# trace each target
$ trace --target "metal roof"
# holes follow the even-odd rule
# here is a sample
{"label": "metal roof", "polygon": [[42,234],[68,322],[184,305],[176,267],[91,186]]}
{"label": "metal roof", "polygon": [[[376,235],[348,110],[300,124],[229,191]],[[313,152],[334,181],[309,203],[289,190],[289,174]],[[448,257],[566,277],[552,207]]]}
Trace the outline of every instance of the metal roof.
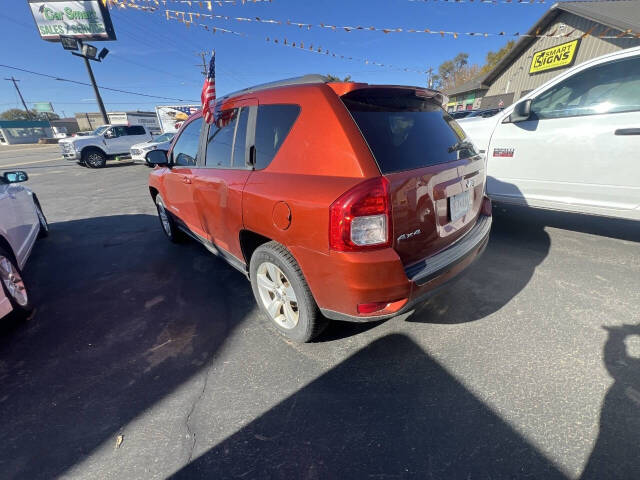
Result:
{"label": "metal roof", "polygon": [[640,1],[636,0],[584,0],[580,1],[570,1],[558,3],[554,7],[622,31],[630,30],[636,33],[640,30]]}
{"label": "metal roof", "polygon": [[470,80],[459,86],[451,89],[448,89],[444,92],[448,95],[451,96],[466,92],[469,92],[477,90],[486,90],[490,87],[484,85],[484,81],[487,75],[488,74],[483,74],[471,80]]}
{"label": "metal roof", "polygon": [[48,121],[21,120],[0,120],[0,128],[21,128],[44,127],[51,127]]}
{"label": "metal roof", "polygon": [[[581,0],[577,1],[567,1],[555,3],[532,27],[527,34],[534,35],[538,30],[542,30],[564,11],[602,24],[608,27],[622,31],[631,30],[636,33],[640,31],[640,0]],[[535,41],[536,37],[521,37],[511,51],[503,57],[493,69],[483,78],[483,84],[488,86],[501,72],[507,66]]]}
{"label": "metal roof", "polygon": [[[637,34],[640,30],[640,0],[578,0],[576,1],[566,1],[555,3],[531,28],[527,34],[534,35],[538,30],[542,30],[564,11],[607,26],[620,31],[631,31]],[[511,50],[501,59],[491,71],[447,92],[448,95],[454,95],[475,90],[488,89],[493,80],[512,62],[535,41],[536,37],[521,37]]]}

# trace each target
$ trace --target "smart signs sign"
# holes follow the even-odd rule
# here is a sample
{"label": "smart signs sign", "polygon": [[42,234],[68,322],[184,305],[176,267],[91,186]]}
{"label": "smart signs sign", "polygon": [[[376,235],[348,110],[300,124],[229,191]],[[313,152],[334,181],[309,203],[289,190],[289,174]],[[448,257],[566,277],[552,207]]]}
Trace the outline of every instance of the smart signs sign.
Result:
{"label": "smart signs sign", "polygon": [[574,63],[579,44],[579,39],[571,41],[533,53],[532,61],[529,72],[530,74],[534,74],[571,66]]}
{"label": "smart signs sign", "polygon": [[60,42],[60,35],[85,40],[116,40],[115,34],[108,10],[100,0],[50,0],[46,1],[36,0],[28,0],[30,8],[42,39],[54,42]]}

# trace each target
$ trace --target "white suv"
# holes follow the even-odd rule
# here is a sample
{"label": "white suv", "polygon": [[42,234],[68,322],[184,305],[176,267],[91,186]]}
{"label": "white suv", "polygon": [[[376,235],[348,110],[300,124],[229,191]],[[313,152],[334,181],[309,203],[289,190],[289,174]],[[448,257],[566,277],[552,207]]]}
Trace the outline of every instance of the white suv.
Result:
{"label": "white suv", "polygon": [[486,153],[488,164],[487,194],[494,200],[560,210],[640,220],[640,46],[597,58],[574,67],[526,95],[518,102],[494,117],[483,119],[462,119],[458,122],[480,150]]}
{"label": "white suv", "polygon": [[122,125],[104,125],[96,129],[92,135],[67,138],[59,141],[62,155],[65,159],[76,160],[90,168],[100,168],[105,166],[107,159],[119,156],[129,155],[130,149],[133,145],[151,140],[152,137],[147,127],[139,125],[128,126]]}

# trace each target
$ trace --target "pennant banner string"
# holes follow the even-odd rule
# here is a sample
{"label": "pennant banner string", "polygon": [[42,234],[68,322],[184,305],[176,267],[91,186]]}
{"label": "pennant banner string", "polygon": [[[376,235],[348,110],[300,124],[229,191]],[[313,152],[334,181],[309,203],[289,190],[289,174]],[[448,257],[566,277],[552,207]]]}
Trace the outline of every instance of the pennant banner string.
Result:
{"label": "pennant banner string", "polygon": [[313,28],[320,28],[329,30],[350,32],[357,31],[370,31],[381,32],[385,34],[394,33],[406,33],[450,36],[456,39],[461,36],[476,37],[503,36],[507,37],[546,38],[568,38],[574,36],[578,37],[595,36],[606,39],[621,38],[640,38],[640,33],[635,33],[630,30],[624,31],[617,35],[606,36],[595,34],[591,31],[582,33],[574,29],[568,32],[557,33],[556,31],[546,34],[537,31],[532,34],[523,33],[493,32],[459,32],[437,29],[390,28],[385,28],[370,26],[345,26],[331,25],[322,23],[318,24],[304,23],[288,20],[284,21],[257,17],[235,17],[224,15],[172,10],[164,11],[180,16],[184,19],[188,16],[190,18],[246,22],[253,22],[267,24],[287,25],[309,30]]}
{"label": "pennant banner string", "polygon": [[[212,12],[212,6],[235,5],[239,4],[243,5],[251,3],[272,3],[272,0],[102,0],[103,4],[114,5],[124,8],[132,8],[147,11],[147,10],[154,11],[160,7],[160,5],[166,7],[168,3],[174,3],[187,4],[191,7],[198,6],[202,9],[206,9]],[[136,1],[143,2],[147,5],[145,6],[137,4]]]}
{"label": "pennant banner string", "polygon": [[[282,24],[283,22],[276,20],[268,20],[257,18],[235,17],[170,10],[165,10],[165,16],[168,21],[177,21],[184,24],[186,28],[196,26],[213,33],[222,33],[251,38],[249,34],[219,27],[215,27],[209,24],[200,23],[196,20],[203,18],[231,20],[250,22],[271,23]],[[429,71],[416,68],[404,67],[391,64],[378,62],[367,58],[348,56],[331,51],[307,42],[306,47],[304,41],[296,42],[278,38],[266,37],[266,42],[317,54],[320,54],[349,61],[362,62],[366,64],[400,71],[425,74]],[[112,4],[125,8],[132,8],[150,12],[154,12],[154,9],[130,3],[133,0],[107,0]],[[465,33],[426,30],[420,32],[438,34],[442,36],[453,35],[455,39],[460,35],[487,36],[499,34],[479,33]],[[535,35],[513,34],[515,36],[544,37],[569,37],[575,33],[575,29],[565,34],[556,35],[555,31],[548,35],[541,35],[537,31]],[[620,38],[624,35],[633,35],[640,37],[628,30],[616,36],[603,36],[611,29],[606,29],[601,35],[592,35],[602,38]],[[299,24],[292,22],[286,23],[297,26],[302,25],[309,29],[314,25],[307,24]],[[592,30],[579,35],[583,37],[592,34]],[[508,35],[502,33],[498,35]]]}
{"label": "pennant banner string", "polygon": [[409,2],[418,3],[438,3],[461,4],[469,3],[482,4],[507,4],[530,5],[536,5],[548,3],[544,0],[408,0]]}
{"label": "pennant banner string", "polygon": [[[575,33],[575,37],[595,36],[605,39],[630,38],[640,38],[640,34],[631,30],[622,31],[617,35],[605,36],[609,29],[600,34],[593,34],[593,29],[585,33],[581,33],[574,29],[567,33],[557,33],[556,31],[546,34],[537,31],[533,34],[515,32],[509,33],[504,31],[496,32],[458,32],[440,29],[388,28],[369,26],[341,26],[322,23],[316,24],[297,22],[289,20],[284,21],[257,17],[235,17],[224,15],[165,9],[165,12],[177,15],[181,15],[183,19],[188,15],[190,18],[219,20],[243,22],[253,22],[267,24],[287,25],[309,30],[313,28],[320,28],[329,30],[350,32],[355,31],[370,31],[381,32],[385,34],[394,33],[408,33],[447,36],[452,36],[455,40],[461,36],[470,37],[481,37],[498,36],[522,38],[570,38]],[[158,8],[153,6],[143,6],[136,4],[134,0],[107,0],[110,4],[114,4],[123,8],[131,8],[153,12]],[[203,1],[195,0],[168,0],[183,2],[190,4],[210,4],[220,0]],[[149,4],[153,3],[157,5],[161,3],[166,4],[167,0],[140,0]],[[237,0],[244,2],[248,1],[252,2],[257,0]]]}
{"label": "pennant banner string", "polygon": [[[349,56],[336,53],[310,43],[290,41],[285,38],[281,39],[276,38],[266,37],[265,42],[297,49],[312,53],[320,54],[349,61],[353,61],[362,62],[366,64],[400,71],[426,74],[428,71],[415,68],[403,67],[391,64],[378,62],[365,58]],[[186,18],[184,19],[180,16],[174,16],[168,11],[166,11],[166,19],[184,23],[186,27],[197,26],[213,33],[228,33],[248,38],[252,37],[245,33],[232,31],[227,29],[223,29],[209,25],[200,23]]]}

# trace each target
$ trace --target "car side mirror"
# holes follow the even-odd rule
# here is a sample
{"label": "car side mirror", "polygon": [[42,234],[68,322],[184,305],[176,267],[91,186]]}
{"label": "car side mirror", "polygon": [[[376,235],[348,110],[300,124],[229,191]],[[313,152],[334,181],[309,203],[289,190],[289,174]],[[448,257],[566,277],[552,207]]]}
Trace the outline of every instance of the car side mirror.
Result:
{"label": "car side mirror", "polygon": [[28,180],[28,176],[26,172],[22,171],[9,171],[3,173],[2,178],[5,183],[17,183],[24,182]]}
{"label": "car side mirror", "polygon": [[164,166],[168,166],[169,162],[167,155],[167,150],[155,149],[157,150],[152,150],[147,153],[145,157],[146,161],[151,165]]}
{"label": "car side mirror", "polygon": [[105,132],[104,137],[107,139],[111,139],[115,137],[115,136],[112,132],[108,131],[110,132]]}
{"label": "car side mirror", "polygon": [[531,98],[523,101],[516,104],[513,111],[508,118],[508,122],[515,123],[525,121],[529,119],[531,115]]}

